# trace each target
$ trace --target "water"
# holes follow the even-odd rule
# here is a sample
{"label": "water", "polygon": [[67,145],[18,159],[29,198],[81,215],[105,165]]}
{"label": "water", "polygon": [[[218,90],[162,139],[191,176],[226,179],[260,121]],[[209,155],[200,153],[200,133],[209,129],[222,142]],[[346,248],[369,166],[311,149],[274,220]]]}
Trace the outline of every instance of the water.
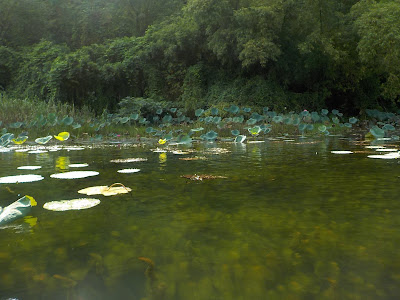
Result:
{"label": "water", "polygon": [[[81,151],[61,151],[35,154],[13,152],[0,153],[0,177],[21,174],[39,174],[46,178],[38,182],[0,185],[0,206],[6,206],[26,194],[33,196],[38,204],[25,219],[18,220],[0,230],[0,298],[37,299],[315,299],[397,299],[400,294],[400,205],[399,161],[370,159],[366,156],[375,152],[354,141],[328,138],[319,140],[297,139],[293,142],[268,140],[264,143],[241,145],[225,143],[195,144],[191,149],[197,151],[188,155],[150,152],[150,147],[113,146],[88,148]],[[56,212],[43,209],[43,204],[50,201],[86,197],[77,193],[80,189],[96,185],[109,185],[118,181],[133,189],[130,194],[107,197],[91,196],[102,200],[99,205],[88,210]],[[90,170],[100,172],[98,176],[72,180],[52,179],[49,175],[70,170]],[[214,180],[193,181],[180,177],[188,174],[208,174],[228,177]],[[144,162],[116,164],[111,159],[140,157],[149,159]],[[41,165],[43,169],[32,171],[15,169],[24,165]],[[116,171],[124,168],[140,168],[140,173],[121,174]],[[359,152],[349,155],[334,155],[330,150],[350,150]],[[205,156],[207,160],[184,161],[181,157]],[[76,163],[88,163],[89,167],[74,169],[67,166]],[[231,152],[216,154],[215,148],[223,148]]]}

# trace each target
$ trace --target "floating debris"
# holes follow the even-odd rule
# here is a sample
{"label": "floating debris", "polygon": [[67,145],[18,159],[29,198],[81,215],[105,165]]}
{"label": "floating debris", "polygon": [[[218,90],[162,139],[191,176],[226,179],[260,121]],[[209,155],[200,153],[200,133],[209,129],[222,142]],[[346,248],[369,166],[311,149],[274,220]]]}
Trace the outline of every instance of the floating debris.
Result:
{"label": "floating debris", "polygon": [[[130,192],[132,190],[128,187],[127,187],[121,183],[115,183],[110,186],[94,186],[79,190],[78,193],[82,194],[91,195],[99,195],[110,196],[120,194],[125,194]],[[115,186],[118,185],[120,186]]]}
{"label": "floating debris", "polygon": [[224,179],[228,178],[224,176],[219,176],[203,174],[196,174],[192,175],[181,175],[182,178],[191,179],[189,180],[199,181],[213,179]]}
{"label": "floating debris", "polygon": [[225,148],[211,148],[204,151],[210,154],[221,154],[230,153],[231,151]]}
{"label": "floating debris", "polygon": [[178,158],[181,160],[187,161],[202,160],[207,160],[207,157],[199,156],[194,156],[196,157],[192,157]]}
{"label": "floating debris", "polygon": [[247,143],[249,144],[254,143],[264,143],[265,141],[256,140],[254,141],[249,141],[248,139]]}
{"label": "floating debris", "polygon": [[140,172],[140,169],[122,169],[117,171],[119,173],[135,173]]}
{"label": "floating debris", "polygon": [[124,163],[137,162],[141,162],[149,160],[146,158],[128,158],[126,159],[118,159],[110,160],[110,162],[117,163]]}
{"label": "floating debris", "polygon": [[186,155],[191,153],[189,151],[175,150],[176,151],[172,151],[173,154],[180,155]]}
{"label": "floating debris", "polygon": [[62,179],[73,179],[84,178],[92,176],[95,176],[99,174],[99,172],[95,171],[72,171],[70,172],[58,173],[50,175],[51,178]]}
{"label": "floating debris", "polygon": [[370,149],[383,149],[384,147],[383,146],[379,146],[369,145],[370,146],[365,146],[365,148]]}
{"label": "floating debris", "polygon": [[78,210],[87,209],[97,205],[100,203],[100,199],[86,198],[82,198],[80,199],[66,200],[54,201],[48,202],[43,205],[43,208],[53,211],[57,211]]}
{"label": "floating debris", "polygon": [[83,147],[73,146],[71,147],[67,147],[62,149],[69,151],[78,151],[86,149]]}
{"label": "floating debris", "polygon": [[39,181],[44,179],[44,177],[40,175],[26,174],[28,175],[20,175],[12,176],[0,177],[0,183],[21,183],[30,182]]}

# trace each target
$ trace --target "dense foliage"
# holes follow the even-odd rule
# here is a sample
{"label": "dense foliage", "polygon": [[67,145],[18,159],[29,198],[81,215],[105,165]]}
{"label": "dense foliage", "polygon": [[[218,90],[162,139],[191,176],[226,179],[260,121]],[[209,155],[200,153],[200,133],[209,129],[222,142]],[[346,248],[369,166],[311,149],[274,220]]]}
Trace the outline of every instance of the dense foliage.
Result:
{"label": "dense foliage", "polygon": [[171,102],[175,106],[194,111],[197,107],[210,106],[220,107],[231,103],[277,109],[306,109],[337,108],[352,114],[364,111],[368,108],[394,109],[399,99],[400,89],[400,0],[381,1],[365,0],[360,1],[328,0],[324,1],[258,0],[96,0],[85,1],[69,0],[24,0],[16,1],[0,0],[0,88],[12,96],[73,104],[77,107],[86,106],[101,114],[105,108],[111,111],[118,109],[121,101],[138,98],[151,101]]}

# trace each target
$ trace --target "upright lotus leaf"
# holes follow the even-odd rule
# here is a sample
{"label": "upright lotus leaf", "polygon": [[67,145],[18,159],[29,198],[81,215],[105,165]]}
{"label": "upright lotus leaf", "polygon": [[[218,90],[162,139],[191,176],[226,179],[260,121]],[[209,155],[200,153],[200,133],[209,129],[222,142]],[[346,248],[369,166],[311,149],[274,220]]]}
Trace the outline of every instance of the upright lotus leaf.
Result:
{"label": "upright lotus leaf", "polygon": [[10,133],[7,133],[3,134],[0,138],[0,147],[5,147],[9,144],[10,144],[13,138],[14,138],[14,134]]}
{"label": "upright lotus leaf", "polygon": [[277,115],[273,117],[272,120],[273,122],[278,123],[282,122],[283,118],[281,117],[283,116]]}
{"label": "upright lotus leaf", "polygon": [[12,142],[15,144],[20,145],[24,143],[25,143],[28,138],[28,136],[19,136],[16,138],[12,139]]}
{"label": "upright lotus leaf", "polygon": [[309,111],[305,110],[304,110],[299,114],[303,117],[306,117],[310,114]]}
{"label": "upright lotus leaf", "polygon": [[238,106],[234,105],[231,105],[228,110],[229,112],[233,114],[237,114],[239,111],[240,110]]}
{"label": "upright lotus leaf", "polygon": [[219,109],[217,108],[211,108],[211,114],[215,116],[218,115],[219,111]]}
{"label": "upright lotus leaf", "polygon": [[146,118],[142,117],[144,118],[140,118],[139,121],[140,124],[145,124],[146,122]]}
{"label": "upright lotus leaf", "polygon": [[145,132],[146,130],[146,133],[151,133],[155,130],[151,127],[147,127],[149,128],[146,128]]}
{"label": "upright lotus leaf", "polygon": [[177,118],[177,119],[179,123],[181,123],[185,121],[186,121],[186,116],[184,115],[182,115]]}
{"label": "upright lotus leaf", "polygon": [[167,141],[172,139],[173,137],[173,135],[171,131],[170,133],[169,133],[166,135],[165,135],[164,139],[167,140]]}
{"label": "upright lotus leaf", "polygon": [[190,144],[192,141],[191,137],[188,135],[184,134],[180,134],[177,138],[177,144]]}
{"label": "upright lotus leaf", "polygon": [[0,225],[3,225],[13,221],[26,215],[30,212],[31,208],[31,197],[34,201],[33,197],[28,196],[24,196],[18,200],[1,210],[0,215]]}
{"label": "upright lotus leaf", "polygon": [[318,122],[320,119],[320,117],[318,113],[314,111],[314,112],[311,113],[311,118],[313,122]]}
{"label": "upright lotus leaf", "polygon": [[170,112],[175,113],[177,110],[177,108],[170,108]]}
{"label": "upright lotus leaf", "polygon": [[334,117],[333,116],[332,121],[334,124],[339,124],[340,122],[339,118],[338,117]]}
{"label": "upright lotus leaf", "polygon": [[358,119],[354,117],[350,117],[352,118],[349,118],[349,123],[354,124],[358,122]]}
{"label": "upright lotus leaf", "polygon": [[217,137],[218,135],[219,134],[212,130],[210,131],[205,134],[205,138],[209,141],[214,141]]}
{"label": "upright lotus leaf", "polygon": [[123,117],[119,119],[119,121],[121,124],[125,124],[131,119],[129,117]]}
{"label": "upright lotus leaf", "polygon": [[318,128],[319,131],[321,132],[325,132],[327,129],[328,128],[324,125],[320,125]]}
{"label": "upright lotus leaf", "polygon": [[352,124],[350,123],[344,123],[344,126],[348,128],[352,128]]}
{"label": "upright lotus leaf", "polygon": [[332,112],[332,114],[337,115],[339,114],[339,111],[337,109],[333,109]]}
{"label": "upright lotus leaf", "polygon": [[191,131],[194,132],[198,132],[204,130],[204,128],[202,127],[198,127],[200,128],[192,128]]}
{"label": "upright lotus leaf", "polygon": [[68,132],[60,132],[57,136],[53,136],[58,140],[60,141],[64,141],[68,140],[69,136],[70,138],[70,133]]}
{"label": "upright lotus leaf", "polygon": [[17,122],[9,124],[9,126],[10,128],[17,129],[21,127],[24,123],[22,122]]}
{"label": "upright lotus leaf", "polygon": [[303,131],[306,130],[307,126],[307,124],[302,123],[298,125],[298,127],[299,131]]}
{"label": "upright lotus leaf", "polygon": [[79,123],[74,123],[73,125],[72,123],[72,128],[75,129],[81,128],[83,126]]}
{"label": "upright lotus leaf", "polygon": [[74,118],[72,117],[67,116],[62,120],[62,124],[69,126],[70,125],[74,122]]}
{"label": "upright lotus leaf", "polygon": [[162,108],[158,108],[156,111],[156,115],[157,113],[158,115],[162,114],[163,110]]}
{"label": "upright lotus leaf", "polygon": [[234,130],[232,130],[231,133],[232,135],[237,136],[240,134],[240,131],[236,129]]}
{"label": "upright lotus leaf", "polygon": [[57,115],[54,113],[49,113],[47,117],[48,124],[52,126],[55,126],[57,124],[58,120]]}
{"label": "upright lotus leaf", "polygon": [[301,120],[298,116],[297,116],[293,118],[293,122],[291,123],[295,126],[298,126],[300,124]]}
{"label": "upright lotus leaf", "polygon": [[215,116],[213,119],[213,123],[215,124],[219,124],[217,123],[221,122],[222,118],[218,116]]}
{"label": "upright lotus leaf", "polygon": [[242,143],[246,140],[246,136],[244,135],[239,135],[235,138],[234,142],[237,143]]}
{"label": "upright lotus leaf", "polygon": [[244,119],[244,117],[242,116],[236,116],[238,117],[234,117],[233,120],[232,118],[233,122],[238,123],[243,123]]}
{"label": "upright lotus leaf", "polygon": [[52,136],[50,135],[48,136],[35,139],[35,142],[39,144],[47,144],[52,138]]}
{"label": "upright lotus leaf", "polygon": [[257,123],[257,120],[252,118],[251,118],[247,120],[246,123],[246,124],[251,126]]}
{"label": "upright lotus leaf", "polygon": [[307,124],[307,125],[306,129],[310,131],[312,131],[314,129],[314,125],[312,124]]}
{"label": "upright lotus leaf", "polygon": [[329,112],[327,109],[322,109],[321,112],[321,114],[326,116]]}
{"label": "upright lotus leaf", "polygon": [[162,121],[165,125],[165,123],[171,123],[172,119],[173,119],[171,115],[168,114],[166,115],[162,118]]}
{"label": "upright lotus leaf", "polygon": [[131,120],[137,121],[139,117],[139,114],[138,113],[134,113],[129,116]]}
{"label": "upright lotus leaf", "polygon": [[370,129],[370,133],[376,138],[383,138],[385,135],[385,131],[382,129],[376,126],[374,126]]}
{"label": "upright lotus leaf", "polygon": [[265,128],[261,130],[265,133],[263,134],[269,134],[267,133],[271,132],[272,128],[268,127]]}
{"label": "upright lotus leaf", "polygon": [[246,114],[247,113],[251,112],[251,108],[243,108],[243,110]]}
{"label": "upright lotus leaf", "polygon": [[395,129],[396,128],[392,125],[390,124],[386,124],[381,128],[386,131],[386,130],[390,131],[394,131]]}
{"label": "upright lotus leaf", "polygon": [[233,118],[231,117],[226,117],[228,118],[224,118],[224,122],[227,123],[231,123],[233,120]]}
{"label": "upright lotus leaf", "polygon": [[200,109],[195,110],[195,115],[196,117],[200,117],[204,112],[204,109],[198,108]]}
{"label": "upright lotus leaf", "polygon": [[255,126],[253,127],[248,129],[249,132],[254,136],[258,135],[259,134],[261,130],[260,126]]}
{"label": "upright lotus leaf", "polygon": [[269,107],[263,107],[263,113],[266,114],[267,114],[268,110],[269,112]]}
{"label": "upright lotus leaf", "polygon": [[291,125],[293,123],[293,119],[289,117],[283,119],[283,123],[287,125]]}

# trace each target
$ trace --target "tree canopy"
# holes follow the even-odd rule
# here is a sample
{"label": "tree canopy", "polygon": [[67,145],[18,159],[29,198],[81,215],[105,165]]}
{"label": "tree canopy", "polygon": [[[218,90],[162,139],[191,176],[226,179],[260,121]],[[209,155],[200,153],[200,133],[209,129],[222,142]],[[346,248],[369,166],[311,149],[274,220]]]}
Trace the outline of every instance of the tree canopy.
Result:
{"label": "tree canopy", "polygon": [[200,106],[230,103],[252,106],[267,106],[278,109],[288,108],[299,109],[338,108],[352,113],[371,108],[396,109],[400,94],[400,0],[379,1],[309,0],[109,0],[24,0],[16,1],[0,0],[0,89],[20,97],[30,97],[45,101],[51,100],[89,106],[97,112],[116,109],[120,100],[130,97],[172,102],[190,109]]}

